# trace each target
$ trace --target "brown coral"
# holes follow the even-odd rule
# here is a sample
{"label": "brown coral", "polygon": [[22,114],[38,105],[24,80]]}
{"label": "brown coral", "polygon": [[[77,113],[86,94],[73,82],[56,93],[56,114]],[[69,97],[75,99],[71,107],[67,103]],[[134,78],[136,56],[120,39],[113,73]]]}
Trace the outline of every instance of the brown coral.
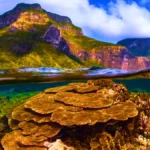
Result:
{"label": "brown coral", "polygon": [[115,105],[110,106],[110,107],[98,110],[84,110],[77,112],[73,112],[65,110],[57,110],[52,114],[51,121],[59,123],[59,124],[68,126],[75,125],[84,125],[86,124],[93,125],[98,122],[100,122],[102,123],[112,119],[117,120],[126,120],[129,118],[131,118],[137,116],[138,112],[136,109],[136,105],[133,103],[129,101]]}
{"label": "brown coral", "polygon": [[[37,139],[33,138],[35,139],[31,138],[31,136],[23,136],[21,132],[21,130],[16,130],[12,132],[7,134],[3,137],[2,142],[1,140],[4,149],[7,150],[24,150],[28,149],[33,150],[46,150],[46,148],[42,147],[37,147],[43,145],[43,142],[37,142]],[[23,144],[26,144],[24,143],[28,143],[28,145],[32,145],[32,146],[33,147],[27,147],[24,145],[23,147]],[[39,145],[37,146],[33,146],[33,145]],[[35,141],[36,139],[36,143]]]}
{"label": "brown coral", "polygon": [[105,95],[104,96],[99,93],[82,94],[75,93],[71,92],[60,92],[55,95],[55,100],[61,102],[62,102],[69,105],[76,106],[84,108],[102,108],[111,106],[113,102],[113,98],[109,96]]}
{"label": "brown coral", "polygon": [[[42,93],[40,93],[33,97],[28,100],[24,105],[25,108],[29,109],[33,112],[35,112],[41,114],[47,115],[47,117],[45,116],[46,121],[50,121],[49,118],[50,115],[47,114],[49,114],[53,113],[56,109],[56,108],[60,108],[68,110],[75,111],[82,110],[82,108],[64,105],[61,103],[57,103],[54,99],[54,95]],[[15,112],[14,115],[18,109],[15,111],[13,112]],[[39,121],[42,122],[42,121],[43,120]],[[37,120],[36,117],[35,119]],[[31,112],[30,113],[31,115]]]}
{"label": "brown coral", "polygon": [[46,116],[38,114],[30,110],[26,109],[25,109],[23,105],[21,105],[15,109],[12,113],[12,119],[22,122],[20,121],[32,121],[40,123],[49,122],[50,122],[50,117],[51,119],[50,115],[44,115]]}
{"label": "brown coral", "polygon": [[93,138],[92,138],[90,142],[91,150],[102,150],[100,149],[109,150],[123,150],[127,149],[127,148],[124,138],[121,140],[123,140],[121,144],[120,141],[120,140],[122,137],[120,133],[116,134],[118,135],[114,137],[107,133],[107,132],[103,132],[100,134],[95,134],[97,135]]}
{"label": "brown coral", "polygon": [[80,93],[88,93],[97,91],[99,87],[94,85],[89,85],[86,83],[70,83],[69,85],[65,86],[58,87],[54,88],[50,88],[45,90],[45,93],[50,93],[50,94],[54,93],[63,92],[71,92],[72,91]]}
{"label": "brown coral", "polygon": [[[67,128],[73,126],[94,125],[97,123],[104,123],[108,121],[124,121],[134,117],[137,116],[138,112],[134,103],[129,100],[123,100],[116,101],[116,97],[120,92],[125,93],[126,92],[125,88],[121,85],[113,86],[117,84],[109,81],[106,85],[110,83],[112,84],[104,88],[103,85],[95,84],[91,85],[90,83],[73,83],[68,85],[55,88],[48,89],[44,92],[40,93],[26,101],[25,103],[15,108],[9,120],[9,124],[13,131],[6,135],[2,140],[2,144],[5,150],[7,150],[9,146],[17,148],[24,150],[32,147],[32,149],[44,149],[43,144],[52,138],[57,136],[63,127]],[[14,135],[15,137],[14,141],[8,143],[5,142],[10,140]],[[121,99],[125,96],[122,94]],[[102,83],[105,85],[105,82]],[[113,87],[117,87],[116,89]]]}
{"label": "brown coral", "polygon": [[25,135],[34,135],[34,136],[38,137],[42,135],[43,135],[48,138],[50,138],[58,134],[60,130],[61,129],[59,125],[52,123],[46,124],[48,123],[43,123],[41,124],[33,122],[29,122],[23,121],[24,122],[20,122],[18,125],[18,128],[22,129],[22,134]]}

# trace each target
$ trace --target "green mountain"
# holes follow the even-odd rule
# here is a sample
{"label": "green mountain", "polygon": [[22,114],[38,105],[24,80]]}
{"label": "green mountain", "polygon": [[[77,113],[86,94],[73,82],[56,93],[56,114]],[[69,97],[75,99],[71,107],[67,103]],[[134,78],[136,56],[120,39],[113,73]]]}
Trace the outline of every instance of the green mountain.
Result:
{"label": "green mountain", "polygon": [[[0,69],[4,69],[28,67],[46,67],[69,68],[74,68],[85,67],[100,66],[116,68],[127,69],[137,69],[141,66],[138,63],[138,59],[125,48],[125,47],[109,43],[103,42],[98,41],[88,37],[84,36],[81,28],[74,26],[71,21],[68,17],[62,16],[43,10],[39,4],[27,4],[21,3],[16,6],[13,10],[7,12],[0,16]],[[126,67],[126,61],[124,65],[124,58],[128,58],[128,67]],[[143,61],[145,65],[141,68],[147,67],[144,59]]]}

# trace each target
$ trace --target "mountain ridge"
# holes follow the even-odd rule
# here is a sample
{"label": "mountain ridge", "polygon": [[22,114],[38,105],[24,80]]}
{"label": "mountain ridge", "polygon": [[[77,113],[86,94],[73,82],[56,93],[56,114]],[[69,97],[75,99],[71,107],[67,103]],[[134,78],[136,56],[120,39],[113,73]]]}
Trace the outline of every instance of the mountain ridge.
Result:
{"label": "mountain ridge", "polygon": [[124,46],[125,46],[136,56],[144,56],[142,57],[146,56],[150,56],[150,38],[127,38],[125,39],[124,39],[120,41],[117,42],[117,44]]}
{"label": "mountain ridge", "polygon": [[[39,4],[36,3],[32,4],[20,3],[18,4],[11,10],[1,15],[0,16],[0,28],[3,28],[10,25],[12,23],[16,21],[19,16],[20,13],[26,10],[34,10],[43,11],[49,14],[49,15],[53,20],[64,23],[67,22],[72,24],[72,23],[71,19],[65,16],[61,16],[50,12],[48,12],[43,9],[42,8]],[[14,16],[13,17],[13,18],[10,17]],[[7,18],[12,18],[10,19]],[[9,19],[9,23],[8,21]]]}

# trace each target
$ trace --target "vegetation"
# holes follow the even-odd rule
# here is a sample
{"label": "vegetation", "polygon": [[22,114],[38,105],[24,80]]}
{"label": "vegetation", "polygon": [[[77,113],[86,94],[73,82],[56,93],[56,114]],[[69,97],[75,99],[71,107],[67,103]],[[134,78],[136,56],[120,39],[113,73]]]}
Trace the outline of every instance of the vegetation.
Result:
{"label": "vegetation", "polygon": [[0,113],[0,118],[5,117],[3,116],[8,116],[6,117],[10,116],[11,113],[15,107],[21,104],[26,100],[31,97],[37,94],[39,92],[35,92],[36,91],[32,92],[26,92],[18,93],[12,92],[9,94],[4,94],[8,96],[1,96],[3,94],[0,94],[0,110],[1,110]]}
{"label": "vegetation", "polygon": [[70,47],[73,54],[77,53],[81,50],[88,52],[92,50],[97,51],[103,51],[108,50],[108,46],[118,50],[119,48],[113,44],[102,42],[83,36],[81,29],[71,24],[67,23],[60,23],[53,20],[43,11],[27,10],[24,13],[23,11],[17,21],[13,23],[7,28],[0,29],[0,69],[15,69],[25,67],[46,67],[69,68],[90,67],[94,65],[100,65],[100,62],[93,60],[80,61],[74,60],[68,57],[68,56],[51,45],[43,41],[42,37],[50,25],[54,24],[60,29],[63,36],[68,43]]}

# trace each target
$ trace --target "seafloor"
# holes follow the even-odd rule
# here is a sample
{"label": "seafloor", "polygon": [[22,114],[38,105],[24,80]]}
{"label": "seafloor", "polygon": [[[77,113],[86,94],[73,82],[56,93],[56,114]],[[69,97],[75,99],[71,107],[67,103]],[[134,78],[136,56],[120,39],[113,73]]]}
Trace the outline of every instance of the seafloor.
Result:
{"label": "seafloor", "polygon": [[[27,84],[25,90],[18,89],[13,87],[9,90],[3,90],[0,94],[0,127],[1,149],[8,150],[150,150],[150,96],[149,92],[138,88],[132,91],[128,89],[119,81],[114,82],[114,81],[108,79],[106,80],[102,79],[100,80],[91,80],[82,83],[78,82],[74,83],[61,83],[56,87],[47,88],[41,87],[42,91],[37,87],[41,84],[36,84],[36,89],[32,89],[32,87]],[[7,87],[3,86],[3,89]]]}

